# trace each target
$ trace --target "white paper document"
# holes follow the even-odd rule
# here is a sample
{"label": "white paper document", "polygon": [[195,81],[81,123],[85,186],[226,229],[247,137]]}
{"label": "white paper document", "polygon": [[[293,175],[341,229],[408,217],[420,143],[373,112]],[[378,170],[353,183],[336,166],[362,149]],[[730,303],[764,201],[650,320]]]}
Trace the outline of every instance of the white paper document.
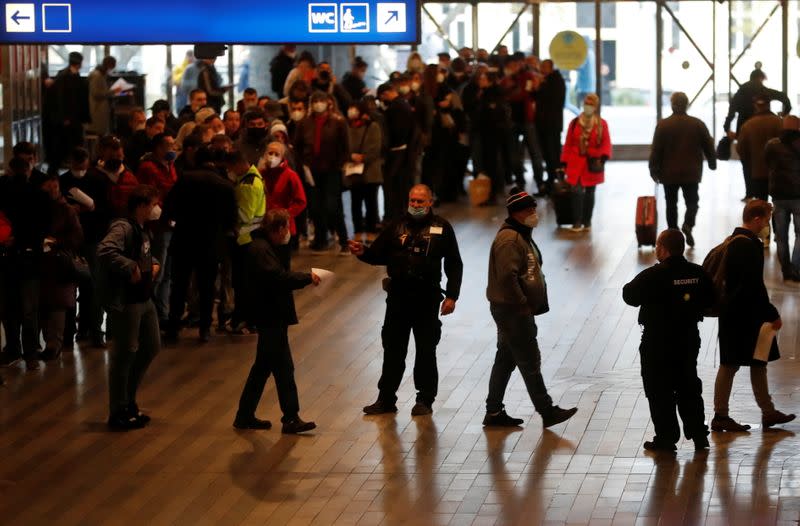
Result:
{"label": "white paper document", "polygon": [[335,274],[329,270],[314,268],[310,270],[320,278],[320,284],[312,289],[314,294],[319,297],[326,297],[335,281]]}
{"label": "white paper document", "polygon": [[124,78],[120,77],[113,83],[110,89],[113,91],[118,88],[123,92],[133,90],[136,86],[126,81]]}
{"label": "white paper document", "polygon": [[771,323],[764,323],[761,327],[757,341],[753,358],[758,361],[764,362],[768,362],[768,360],[773,341],[776,335],[776,332]]}

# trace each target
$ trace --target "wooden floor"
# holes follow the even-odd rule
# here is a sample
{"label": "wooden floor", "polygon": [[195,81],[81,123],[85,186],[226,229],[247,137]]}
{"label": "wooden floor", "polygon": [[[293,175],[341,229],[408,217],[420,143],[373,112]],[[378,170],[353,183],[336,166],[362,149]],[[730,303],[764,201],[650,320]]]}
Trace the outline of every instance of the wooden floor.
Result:
{"label": "wooden floor", "polygon": [[[413,382],[407,376],[400,390],[397,416],[364,417],[360,407],[374,400],[381,363],[380,329],[384,312],[383,269],[369,267],[350,257],[300,255],[295,266],[335,270],[340,278],[331,296],[322,299],[305,290],[297,296],[301,324],[290,331],[303,417],[317,421],[318,430],[306,436],[282,436],[278,431],[236,432],[231,427],[239,394],[254,355],[255,337],[216,336],[210,345],[197,345],[192,334],[178,347],[166,348],[155,361],[141,391],[140,404],[154,417],[147,429],[118,435],[105,431],[108,353],[79,349],[31,374],[21,365],[1,372],[7,382],[0,394],[0,524],[172,524],[589,524],[796,524],[800,515],[800,458],[795,423],[774,431],[732,435],[712,434],[710,453],[695,456],[691,443],[680,442],[677,457],[646,455],[640,445],[653,434],[639,373],[637,312],[621,301],[621,287],[638,271],[654,262],[652,250],[637,251],[632,227],[636,195],[653,192],[644,163],[611,163],[608,183],[600,188],[593,230],[588,236],[556,232],[552,210],[545,203],[543,224],[535,233],[543,252],[553,311],[539,319],[544,376],[554,400],[562,406],[578,405],[579,411],[571,421],[545,432],[516,372],[506,394],[507,412],[527,420],[521,431],[484,430],[481,425],[496,336],[484,294],[489,247],[505,209],[449,207],[440,211],[455,224],[466,266],[463,293],[455,314],[445,319],[439,351],[440,393],[432,417],[409,417],[414,400]],[[782,360],[769,366],[770,386],[779,409],[800,411],[798,351],[798,290],[780,282],[773,244],[766,270],[773,300],[783,314]],[[738,165],[723,164],[702,183],[697,248],[688,255],[697,262],[738,223],[743,192]],[[715,319],[701,325],[700,373],[704,383],[707,418],[711,419],[713,380],[718,359]],[[757,425],[760,418],[745,371],[736,378],[732,407],[734,417]],[[273,384],[269,383],[258,414],[277,423],[280,417]]]}

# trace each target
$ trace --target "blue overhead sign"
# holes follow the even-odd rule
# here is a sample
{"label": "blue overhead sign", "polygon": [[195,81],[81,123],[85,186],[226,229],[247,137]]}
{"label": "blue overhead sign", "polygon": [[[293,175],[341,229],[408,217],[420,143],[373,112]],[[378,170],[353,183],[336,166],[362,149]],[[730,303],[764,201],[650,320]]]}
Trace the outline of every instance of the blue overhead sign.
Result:
{"label": "blue overhead sign", "polygon": [[230,44],[389,44],[416,43],[419,39],[419,0],[312,1],[308,0],[150,0],[119,1],[107,0],[40,0],[26,3],[22,0],[13,2],[3,2],[4,21],[0,35],[0,44],[21,43],[66,44],[186,44],[207,43]]}

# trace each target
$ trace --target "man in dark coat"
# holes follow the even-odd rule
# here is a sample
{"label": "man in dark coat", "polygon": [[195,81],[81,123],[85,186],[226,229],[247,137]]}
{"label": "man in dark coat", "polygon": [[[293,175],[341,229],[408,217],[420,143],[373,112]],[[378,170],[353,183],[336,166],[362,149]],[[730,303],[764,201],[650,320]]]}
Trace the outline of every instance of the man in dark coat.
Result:
{"label": "man in dark coat", "polygon": [[89,121],[89,100],[88,85],[80,73],[84,56],[77,52],[70,52],[68,60],[68,67],[59,71],[55,78],[53,86],[55,106],[53,112],[55,120],[54,124],[56,131],[56,149],[50,171],[56,173],[68,156],[72,149],[83,144],[84,131],[83,124]]}
{"label": "man in dark coat", "polygon": [[[772,206],[763,200],[754,200],[747,203],[743,213],[743,226],[735,229],[728,243],[723,263],[725,289],[717,292],[721,295],[719,322],[720,366],[716,379],[714,401],[715,415],[711,423],[712,431],[746,431],[750,426],[737,423],[729,415],[729,400],[735,374],[741,366],[750,367],[751,384],[758,405],[762,412],[762,426],[767,427],[788,422],[795,418],[795,414],[785,414],[776,410],[768,390],[767,373],[767,362],[753,358],[759,336],[770,324],[772,330],[777,331],[782,327],[782,321],[776,307],[772,305],[763,279],[764,263],[763,246],[758,233],[767,228],[772,214]],[[780,357],[776,338],[773,340],[767,361],[774,361]]]}
{"label": "man in dark coat", "polygon": [[[751,72],[749,81],[744,83],[734,95],[730,102],[729,111],[723,126],[724,129],[732,139],[735,138],[742,126],[754,113],[753,101],[756,96],[764,96],[768,101],[777,100],[781,102],[783,106],[783,113],[788,115],[792,107],[789,99],[783,92],[768,88],[763,84],[766,79],[766,75],[761,69],[756,69]],[[731,131],[730,127],[734,117],[738,114],[735,133]]]}
{"label": "man in dark coat", "polygon": [[292,272],[290,268],[290,216],[287,210],[275,209],[265,215],[263,226],[252,233],[252,240],[245,259],[245,273],[246,289],[250,294],[252,323],[258,328],[257,355],[246,382],[240,399],[238,411],[233,426],[238,429],[271,429],[271,422],[255,418],[255,412],[270,373],[274,375],[280,407],[282,412],[282,433],[295,434],[316,428],[315,422],[304,422],[299,416],[299,405],[297,389],[294,378],[294,369],[288,337],[288,327],[298,323],[293,296],[293,290],[301,289],[310,284],[319,285],[321,279],[314,273]]}
{"label": "man in dark coat", "polygon": [[563,129],[563,111],[566,95],[566,85],[564,79],[559,70],[554,68],[553,60],[545,60],[541,62],[540,71],[544,77],[536,94],[536,120],[537,134],[540,142],[545,163],[548,174],[548,185],[555,181],[561,165],[561,133]]}
{"label": "man in dark coat", "polygon": [[200,315],[199,334],[201,342],[209,342],[214,300],[214,286],[222,253],[226,245],[226,237],[235,227],[238,209],[235,198],[233,183],[219,175],[213,163],[213,152],[204,147],[198,150],[196,157],[197,166],[183,174],[167,196],[164,205],[165,219],[176,222],[170,248],[170,255],[172,259],[169,325],[165,339],[172,341],[177,340],[182,317],[184,313],[190,279],[194,270],[196,277]]}
{"label": "man in dark coat", "polygon": [[410,174],[413,168],[413,163],[411,154],[415,133],[415,119],[414,112],[408,102],[400,96],[395,86],[389,82],[380,86],[377,93],[379,98],[383,105],[383,111],[387,149],[384,161],[384,210],[385,220],[392,220],[399,219],[403,216],[406,205],[408,192],[412,185]]}
{"label": "man in dark coat", "polygon": [[704,310],[712,306],[714,299],[713,281],[701,266],[688,262],[683,255],[685,248],[683,234],[676,229],[669,229],[659,235],[656,244],[657,265],[644,270],[623,288],[623,299],[628,305],[641,307],[638,320],[643,329],[640,351],[642,378],[656,435],[652,441],[644,442],[644,449],[674,452],[680,435],[676,411],[680,414],[686,438],[694,441],[696,451],[708,448],[708,429],[704,422],[704,406],[702,396],[702,385],[697,373],[696,363],[700,347],[700,337],[697,325],[702,319]]}
{"label": "man in dark coat", "polygon": [[279,52],[270,63],[271,86],[273,91],[279,99],[284,97],[284,85],[288,76],[294,65],[294,60],[296,53],[296,45],[284,45]]}
{"label": "man in dark coat", "polygon": [[678,213],[677,209],[678,191],[682,190],[686,206],[686,213],[682,229],[689,247],[695,246],[692,231],[697,213],[699,200],[698,189],[702,176],[704,155],[711,170],[716,170],[716,158],[713,140],[706,126],[701,120],[687,115],[688,97],[683,92],[676,92],[671,96],[672,115],[658,123],[654,134],[649,162],[650,173],[653,180],[664,185],[668,228],[678,229]]}
{"label": "man in dark coat", "polygon": [[[800,282],[800,117],[788,116],[783,119],[783,129],[780,136],[769,141],[765,149],[765,159],[768,169],[769,193],[773,200],[774,207],[773,222],[778,256],[784,280]],[[795,237],[795,247],[790,256],[789,243],[789,226],[794,221]]]}

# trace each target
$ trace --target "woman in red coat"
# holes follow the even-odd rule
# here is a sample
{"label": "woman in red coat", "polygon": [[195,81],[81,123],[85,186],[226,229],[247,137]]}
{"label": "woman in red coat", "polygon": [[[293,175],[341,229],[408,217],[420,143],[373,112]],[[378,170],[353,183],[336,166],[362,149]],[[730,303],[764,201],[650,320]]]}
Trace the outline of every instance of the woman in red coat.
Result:
{"label": "woman in red coat", "polygon": [[584,98],[584,111],[569,124],[564,146],[562,150],[561,161],[565,166],[566,180],[575,189],[575,198],[573,202],[574,222],[572,230],[576,232],[587,231],[591,228],[591,220],[594,206],[596,186],[604,182],[604,164],[611,156],[612,146],[607,122],[599,116],[599,97],[595,94],[589,94]]}

